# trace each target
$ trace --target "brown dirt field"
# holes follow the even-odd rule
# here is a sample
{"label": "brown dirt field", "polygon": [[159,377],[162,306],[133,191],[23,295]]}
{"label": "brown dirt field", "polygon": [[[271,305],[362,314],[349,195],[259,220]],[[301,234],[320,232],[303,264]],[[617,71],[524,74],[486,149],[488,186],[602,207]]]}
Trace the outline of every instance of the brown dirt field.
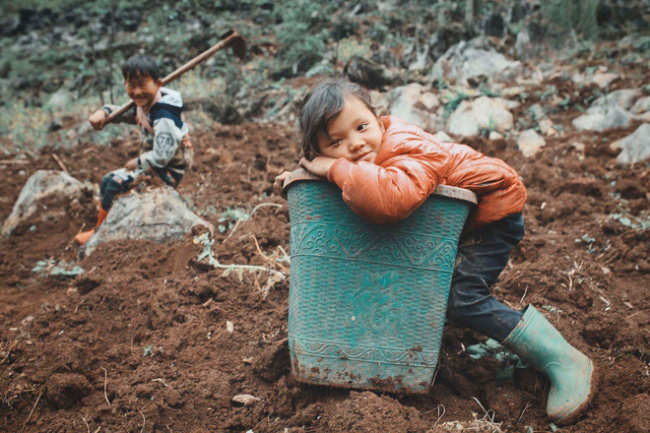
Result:
{"label": "brown dirt field", "polygon": [[[470,421],[485,415],[473,397],[493,411],[504,432],[551,431],[544,410],[544,383],[532,374],[516,382],[495,378],[505,365],[491,358],[473,360],[464,348],[485,338],[473,332],[452,326],[446,328],[437,380],[428,396],[389,395],[302,385],[291,377],[287,344],[288,281],[277,284],[265,299],[251,276],[238,277],[196,263],[200,249],[190,238],[165,246],[143,241],[120,241],[101,245],[91,256],[77,263],[87,271],[71,281],[39,276],[31,270],[40,259],[76,260],[77,248],[69,242],[83,224],[92,225],[96,216],[89,196],[78,203],[51,203],[62,210],[60,217],[23,224],[11,237],[0,239],[0,431],[13,432],[275,432],[440,432],[435,422]],[[517,169],[530,191],[525,216],[528,232],[494,290],[497,297],[517,309],[534,303],[571,343],[593,358],[601,374],[600,389],[586,418],[561,432],[642,432],[648,429],[650,303],[648,299],[650,232],[631,229],[608,217],[612,213],[638,215],[648,211],[650,177],[647,165],[617,168],[608,143],[633,131],[634,127],[602,134],[574,133],[550,140],[539,156],[526,160],[509,140],[494,142],[479,138],[465,141],[487,154],[499,156]],[[214,125],[209,131],[195,134],[197,168],[187,174],[178,191],[217,227],[219,215],[228,208],[252,208],[263,201],[282,204],[282,208],[262,207],[231,236],[216,232],[214,251],[221,263],[264,265],[252,236],[266,255],[290,248],[287,202],[272,192],[273,177],[296,162],[297,138],[291,127],[273,124]],[[119,166],[136,152],[134,142],[116,142],[114,147],[86,147],[55,151],[74,177],[98,183],[104,173]],[[28,177],[37,169],[60,169],[48,149],[27,165],[6,164],[1,190],[0,219],[5,220]],[[246,407],[230,401],[236,394],[252,394],[261,400]],[[575,140],[586,145],[582,154],[569,144]],[[234,332],[228,332],[226,322],[234,324]]]}

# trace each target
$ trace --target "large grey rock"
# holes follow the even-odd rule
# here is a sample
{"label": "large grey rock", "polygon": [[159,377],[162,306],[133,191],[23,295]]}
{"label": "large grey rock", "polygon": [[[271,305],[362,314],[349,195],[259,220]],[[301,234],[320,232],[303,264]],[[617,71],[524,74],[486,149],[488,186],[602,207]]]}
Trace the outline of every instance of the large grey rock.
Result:
{"label": "large grey rock", "polygon": [[630,113],[623,109],[616,107],[608,109],[602,107],[598,109],[590,109],[587,113],[576,118],[572,122],[573,126],[579,130],[588,130],[601,132],[613,128],[629,126],[633,119],[633,117]]}
{"label": "large grey rock", "polygon": [[12,212],[3,224],[2,233],[6,237],[23,221],[38,213],[41,220],[61,217],[65,217],[65,206],[55,207],[49,207],[44,205],[45,200],[50,199],[54,196],[59,196],[67,204],[74,199],[78,199],[89,189],[86,185],[65,172],[50,170],[39,170],[30,177],[23,188],[13,208]]}
{"label": "large grey rock", "polygon": [[631,164],[640,162],[650,158],[650,140],[647,138],[650,137],[650,124],[646,123],[637,128],[634,133],[620,140],[614,142],[609,146],[613,149],[623,149],[617,158],[617,163],[620,165]]}
{"label": "large grey rock", "polygon": [[405,86],[397,87],[387,94],[386,99],[389,105],[390,114],[398,117],[402,119],[406,122],[417,126],[425,130],[432,131],[441,129],[442,125],[442,120],[436,114],[436,109],[441,105],[437,96],[418,83],[412,83]]}
{"label": "large grey rock", "polygon": [[453,46],[442,56],[437,60],[433,68],[432,73],[433,78],[435,79],[458,83],[466,83],[467,79],[480,76],[484,76],[490,78],[507,68],[513,66],[514,62],[508,60],[501,54],[496,51],[476,48],[466,41],[463,41]]}
{"label": "large grey rock", "polygon": [[452,134],[466,137],[479,135],[482,129],[493,131],[494,130],[503,133],[513,128],[513,114],[508,110],[506,100],[499,98],[491,98],[483,96],[473,101],[463,101],[450,116],[447,123],[447,132]]}
{"label": "large grey rock", "polygon": [[539,135],[534,129],[529,129],[522,132],[518,138],[517,145],[519,149],[525,157],[529,158],[537,154],[541,148],[545,146],[546,143],[543,137]]}
{"label": "large grey rock", "polygon": [[626,110],[630,109],[638,98],[641,96],[641,89],[621,89],[601,96],[595,100],[589,108],[588,113],[601,111],[601,109],[620,108]]}
{"label": "large grey rock", "polygon": [[190,232],[194,226],[201,225],[214,232],[214,225],[192,213],[178,193],[170,187],[164,187],[141,195],[132,194],[115,201],[105,221],[95,232],[86,244],[80,249],[80,253],[85,256],[90,255],[100,243],[116,240],[129,239],[135,239],[148,240],[161,243],[180,239]]}
{"label": "large grey rock", "polygon": [[636,102],[630,111],[635,114],[639,114],[644,113],[650,111],[650,96],[649,96],[637,100]]}
{"label": "large grey rock", "polygon": [[572,122],[575,127],[580,130],[602,131],[613,128],[629,126],[636,117],[626,110],[632,107],[641,94],[641,89],[622,89],[601,96],[594,101],[585,114],[575,118]]}
{"label": "large grey rock", "polygon": [[354,55],[349,60],[345,66],[344,72],[349,78],[352,81],[360,84],[367,88],[374,89],[380,88],[391,83],[393,79],[392,75],[388,71],[384,66],[371,60]]}

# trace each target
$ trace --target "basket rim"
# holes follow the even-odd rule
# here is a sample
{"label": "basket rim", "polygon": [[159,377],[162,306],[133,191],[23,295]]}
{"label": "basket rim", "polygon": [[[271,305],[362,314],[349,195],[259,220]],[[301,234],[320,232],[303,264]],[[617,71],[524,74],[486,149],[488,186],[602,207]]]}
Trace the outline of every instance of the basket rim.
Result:
{"label": "basket rim", "polygon": [[[438,185],[436,189],[432,195],[437,195],[469,202],[475,205],[478,205],[477,197],[475,193],[467,189],[446,185]],[[315,175],[303,168],[298,168],[291,173],[284,181],[282,192],[286,194],[288,187],[292,184],[305,181],[323,181],[327,182],[326,178]]]}

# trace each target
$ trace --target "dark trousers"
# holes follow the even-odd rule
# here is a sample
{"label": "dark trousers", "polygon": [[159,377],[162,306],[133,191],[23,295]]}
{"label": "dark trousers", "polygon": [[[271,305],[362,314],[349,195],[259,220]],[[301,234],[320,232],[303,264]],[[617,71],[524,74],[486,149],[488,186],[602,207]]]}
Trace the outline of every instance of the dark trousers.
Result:
{"label": "dark trousers", "polygon": [[[130,188],[135,179],[132,172],[124,170],[116,170],[104,176],[101,182],[100,186],[101,204],[103,209],[107,211],[112,207],[113,201],[116,195],[122,193],[127,192]],[[183,175],[169,170],[154,170],[154,173],[160,177],[166,184],[176,188],[182,179]]]}
{"label": "dark trousers", "polygon": [[508,262],[511,250],[520,242],[524,235],[524,223],[522,214],[518,213],[482,227],[461,239],[458,251],[457,265],[452,278],[448,308],[448,316],[455,322],[501,342],[508,336],[521,319],[522,313],[512,309],[496,300],[490,292],[490,288],[496,281]]}
{"label": "dark trousers", "polygon": [[109,173],[103,177],[100,185],[101,205],[104,210],[107,211],[112,207],[113,201],[116,195],[122,193],[127,192],[135,179],[131,173],[124,170],[116,170],[116,171]]}

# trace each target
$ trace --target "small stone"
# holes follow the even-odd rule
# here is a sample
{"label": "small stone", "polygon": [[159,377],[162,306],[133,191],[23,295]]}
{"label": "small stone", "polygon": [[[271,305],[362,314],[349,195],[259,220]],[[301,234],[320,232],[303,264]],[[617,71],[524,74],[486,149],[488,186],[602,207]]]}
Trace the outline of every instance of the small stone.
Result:
{"label": "small stone", "polygon": [[240,404],[246,407],[251,406],[255,404],[260,401],[260,399],[252,395],[248,394],[240,394],[233,397],[232,400],[233,403]]}
{"label": "small stone", "polygon": [[496,140],[503,139],[504,137],[502,134],[496,131],[491,131],[488,136],[489,140]]}
{"label": "small stone", "polygon": [[544,110],[541,106],[542,105],[536,103],[536,104],[532,105],[528,110],[531,116],[532,117],[537,120],[542,119],[546,116],[546,114]]}
{"label": "small stone", "polygon": [[519,108],[521,105],[522,104],[518,101],[506,99],[503,100],[505,105],[508,110],[513,110]]}
{"label": "small stone", "polygon": [[519,137],[517,141],[517,145],[520,150],[524,156],[528,158],[533,156],[538,153],[540,149],[546,145],[546,143],[543,137],[539,135],[536,131],[532,129],[527,130],[522,132]]}
{"label": "small stone", "polygon": [[234,331],[234,324],[230,321],[226,321],[226,328],[229,333],[233,333]]}
{"label": "small stone", "polygon": [[621,77],[619,75],[612,73],[595,73],[591,79],[591,83],[592,82],[602,89],[606,88],[615,81]]}
{"label": "small stone", "polygon": [[553,127],[553,122],[549,119],[542,119],[539,123],[538,125],[542,134],[547,135],[553,135],[549,133],[552,129],[555,133],[556,132]]}
{"label": "small stone", "polygon": [[448,134],[443,131],[439,131],[432,135],[441,142],[450,143],[448,142],[453,142],[453,140]]}
{"label": "small stone", "polygon": [[63,126],[62,122],[60,118],[55,118],[50,124],[48,128],[48,132],[54,132],[59,130],[63,128]]}
{"label": "small stone", "polygon": [[578,152],[583,153],[585,152],[585,146],[583,143],[577,142],[571,142],[570,145],[572,147]]}

